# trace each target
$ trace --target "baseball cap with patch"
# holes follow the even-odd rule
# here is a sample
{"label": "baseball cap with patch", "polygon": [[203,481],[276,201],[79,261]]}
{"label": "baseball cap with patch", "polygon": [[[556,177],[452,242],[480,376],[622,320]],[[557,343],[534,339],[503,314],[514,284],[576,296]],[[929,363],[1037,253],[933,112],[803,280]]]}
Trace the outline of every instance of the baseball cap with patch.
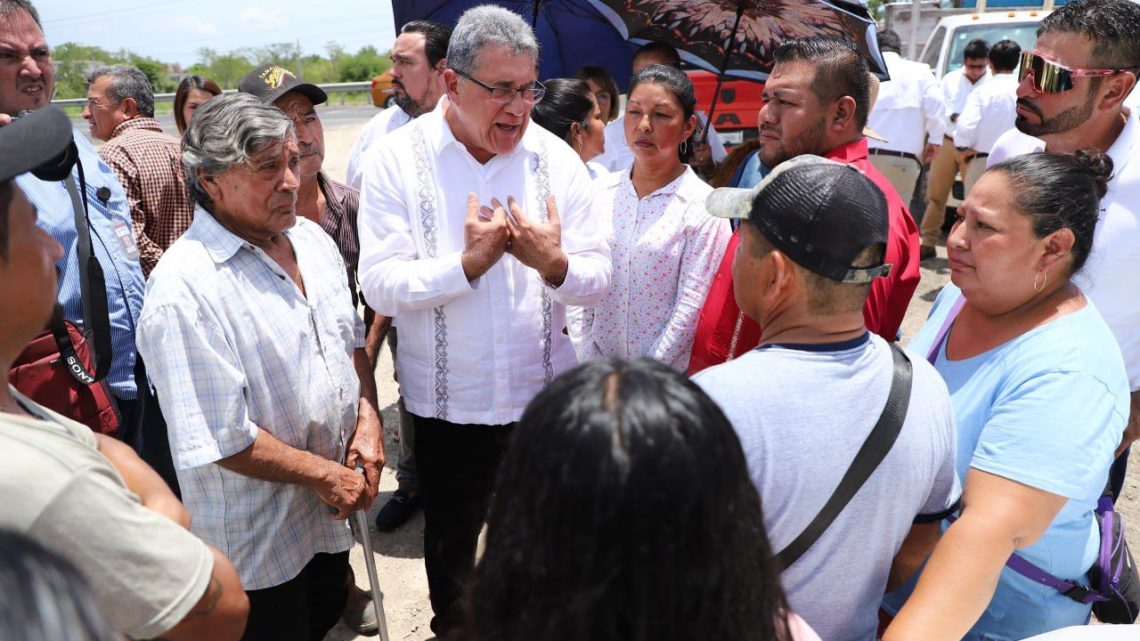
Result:
{"label": "baseball cap with patch", "polygon": [[7,125],[0,126],[0,182],[8,181],[24,173],[45,170],[50,171],[66,165],[66,172],[70,172],[70,165],[74,163],[74,158],[65,154],[69,149],[72,139],[72,129],[70,121],[62,110],[52,105],[47,105],[37,110],[28,112]]}
{"label": "baseball cap with patch", "polygon": [[886,245],[889,231],[889,215],[885,197],[874,183],[853,166],[812,155],[801,155],[780,164],[753,189],[722,188],[714,190],[706,200],[706,208],[711,215],[724,218],[749,220],[772,245],[800,266],[837,282],[850,283],[868,283],[889,273],[891,265],[880,261],[879,265],[856,267],[852,265],[860,253],[870,245]]}
{"label": "baseball cap with patch", "polygon": [[238,90],[255,96],[267,103],[272,104],[283,95],[292,91],[296,91],[308,97],[314,105],[321,104],[327,101],[328,97],[326,93],[316,85],[299,80],[294,73],[276,64],[265,64],[255,69],[242,78],[238,85]]}

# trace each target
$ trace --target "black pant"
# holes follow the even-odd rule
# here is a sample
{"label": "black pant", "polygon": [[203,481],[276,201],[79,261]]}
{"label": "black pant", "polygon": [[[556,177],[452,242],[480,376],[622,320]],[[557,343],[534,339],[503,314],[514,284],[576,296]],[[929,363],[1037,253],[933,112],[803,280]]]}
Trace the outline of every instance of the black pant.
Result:
{"label": "black pant", "polygon": [[141,359],[137,357],[135,371],[135,379],[138,390],[138,394],[134,400],[117,399],[121,419],[118,437],[133,448],[145,462],[149,464],[169,486],[176,496],[181,497],[169,444],[167,428],[158,400],[148,383],[146,368]]}
{"label": "black pant", "polygon": [[1114,504],[1119,497],[1122,491],[1127,471],[1128,460],[1130,452],[1130,446],[1115,460],[1110,469],[1109,476],[1109,482]]}
{"label": "black pant", "polygon": [[333,554],[317,553],[297,577],[283,584],[266,589],[246,591],[250,602],[249,618],[241,641],[321,641],[342,616],[347,598],[346,578],[349,566],[348,552]]}
{"label": "black pant", "polygon": [[486,516],[499,464],[507,445],[513,426],[464,425],[412,415],[416,431],[415,452],[425,519],[424,540],[425,563],[433,612],[432,630],[442,636],[462,622],[462,594],[465,582],[473,569],[478,536]]}

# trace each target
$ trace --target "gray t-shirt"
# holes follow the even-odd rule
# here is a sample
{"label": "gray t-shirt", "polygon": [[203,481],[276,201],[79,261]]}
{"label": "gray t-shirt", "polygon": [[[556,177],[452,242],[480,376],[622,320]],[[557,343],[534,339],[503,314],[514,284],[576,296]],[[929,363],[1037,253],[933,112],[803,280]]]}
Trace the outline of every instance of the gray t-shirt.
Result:
{"label": "gray t-shirt", "polygon": [[[752,480],[761,497],[766,528],[775,554],[788,545],[814,518],[835,489],[884,408],[894,372],[889,344],[871,333],[862,339],[829,345],[773,345],[755,349],[730,362],[703,371],[693,379],[722,407],[741,440]],[[791,608],[827,641],[874,640],[878,607],[885,588],[891,563],[918,515],[936,516],[955,506],[961,493],[954,467],[956,434],[948,391],[938,374],[920,355],[910,354],[913,370],[912,395],[900,436],[875,472],[828,529],[802,557],[781,575]]]}
{"label": "gray t-shirt", "polygon": [[17,398],[41,419],[0,413],[0,492],[4,497],[0,515],[0,528],[21,532],[71,561],[87,579],[99,606],[112,626],[133,638],[154,638],[176,626],[200,600],[212,575],[213,556],[205,544],[171,520],[143,506],[108,460],[99,453],[94,435],[86,427],[46,410],[14,392]]}

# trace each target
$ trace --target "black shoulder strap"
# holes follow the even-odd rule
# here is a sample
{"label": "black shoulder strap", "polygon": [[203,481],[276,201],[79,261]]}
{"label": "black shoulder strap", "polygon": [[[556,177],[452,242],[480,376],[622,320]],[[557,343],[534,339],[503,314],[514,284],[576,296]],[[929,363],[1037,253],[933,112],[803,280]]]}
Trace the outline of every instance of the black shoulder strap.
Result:
{"label": "black shoulder strap", "polygon": [[[79,179],[78,187],[74,176],[68,175],[65,181],[72,202],[77,236],[77,254],[84,323],[88,335],[93,342],[96,371],[94,376],[96,380],[104,379],[109,372],[112,356],[109,316],[104,273],[102,268],[93,251],[86,195],[86,186],[81,160],[75,163]],[[86,384],[90,382],[78,379]]]}
{"label": "black shoulder strap", "polygon": [[909,403],[912,379],[912,368],[909,359],[899,347],[892,343],[891,348],[893,359],[893,378],[887,402],[876,424],[866,439],[837,487],[822,509],[804,530],[785,548],[777,555],[782,568],[786,569],[796,562],[818,539],[834,521],[886,456],[897,439],[906,415]]}

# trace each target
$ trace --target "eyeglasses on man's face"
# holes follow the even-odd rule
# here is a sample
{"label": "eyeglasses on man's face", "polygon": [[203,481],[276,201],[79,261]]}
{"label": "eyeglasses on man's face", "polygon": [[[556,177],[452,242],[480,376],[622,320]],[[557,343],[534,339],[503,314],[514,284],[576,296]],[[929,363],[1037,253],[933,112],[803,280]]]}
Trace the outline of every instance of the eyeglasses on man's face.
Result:
{"label": "eyeglasses on man's face", "polygon": [[509,87],[492,86],[483,82],[460,70],[452,69],[456,74],[468,80],[489,92],[491,101],[497,104],[507,104],[512,103],[516,96],[521,97],[524,103],[531,105],[540,102],[545,94],[546,88],[541,82],[535,81],[532,86],[517,89]]}

